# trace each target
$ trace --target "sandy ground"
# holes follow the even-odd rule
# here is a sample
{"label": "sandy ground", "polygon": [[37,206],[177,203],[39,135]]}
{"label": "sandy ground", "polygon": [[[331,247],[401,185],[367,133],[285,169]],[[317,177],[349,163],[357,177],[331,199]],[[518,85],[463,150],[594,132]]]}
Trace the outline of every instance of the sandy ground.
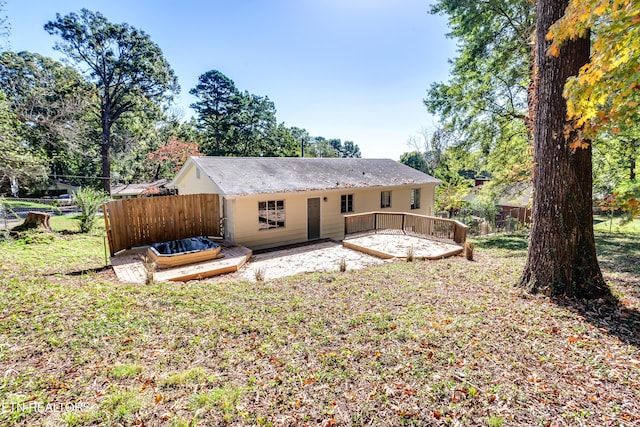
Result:
{"label": "sandy ground", "polygon": [[413,253],[414,258],[440,258],[447,255],[452,252],[459,251],[461,247],[452,243],[447,243],[404,234],[373,233],[354,236],[344,240],[361,247],[370,249],[400,258],[406,258],[409,252]]}
{"label": "sandy ground", "polygon": [[305,273],[312,272],[339,271],[341,263],[344,261],[347,270],[359,269],[389,261],[344,247],[338,242],[328,241],[326,242],[308,245],[296,248],[264,253],[255,255],[235,274],[246,280],[256,280],[256,274],[262,273],[265,280]]}
{"label": "sandy ground", "polygon": [[396,261],[407,256],[408,250],[413,250],[414,258],[436,258],[460,249],[457,245],[401,234],[366,234],[347,239],[358,245],[397,257],[387,260],[355,250],[343,247],[341,243],[332,241],[308,245],[295,248],[254,255],[235,275],[246,280],[256,280],[256,274],[263,274],[264,280],[311,272],[339,271],[343,259],[347,270],[362,269],[373,265]]}

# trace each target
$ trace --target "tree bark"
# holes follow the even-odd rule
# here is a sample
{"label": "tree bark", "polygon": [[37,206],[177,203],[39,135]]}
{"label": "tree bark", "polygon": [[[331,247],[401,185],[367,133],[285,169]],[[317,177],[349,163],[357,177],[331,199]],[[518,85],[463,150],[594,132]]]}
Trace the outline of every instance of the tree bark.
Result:
{"label": "tree bark", "polygon": [[104,142],[101,146],[101,150],[102,170],[101,174],[102,186],[105,192],[110,196],[111,194],[110,163],[110,149],[109,145],[105,145]]}
{"label": "tree bark", "polygon": [[590,47],[589,35],[579,39],[564,42],[557,57],[546,53],[550,43],[545,39],[550,26],[564,14],[568,0],[537,0],[536,54],[536,67],[532,110],[534,114],[534,177],[533,222],[527,260],[519,285],[532,293],[581,298],[596,298],[610,295],[610,290],[604,281],[597,260],[593,228],[592,197],[592,176],[591,147],[574,149],[570,148],[570,144],[576,137],[576,130],[566,133],[567,126],[572,126],[566,119],[566,101],[563,96],[563,88],[568,77],[576,75],[581,67],[589,61]]}
{"label": "tree bark", "polygon": [[28,212],[24,222],[20,228],[25,230],[28,229],[41,228],[47,231],[52,231],[49,223],[50,217],[49,213],[35,212]]}
{"label": "tree bark", "polygon": [[637,148],[638,144],[636,139],[630,139],[629,144],[629,156],[630,160],[629,165],[629,177],[630,181],[634,181],[636,178],[636,166]]}
{"label": "tree bark", "polygon": [[108,104],[110,101],[108,98],[105,102],[106,105],[102,107],[101,120],[102,131],[101,136],[101,165],[102,167],[101,172],[102,186],[107,195],[111,195],[110,163],[110,158],[111,136],[110,138],[111,123],[109,118],[110,112],[110,108]]}

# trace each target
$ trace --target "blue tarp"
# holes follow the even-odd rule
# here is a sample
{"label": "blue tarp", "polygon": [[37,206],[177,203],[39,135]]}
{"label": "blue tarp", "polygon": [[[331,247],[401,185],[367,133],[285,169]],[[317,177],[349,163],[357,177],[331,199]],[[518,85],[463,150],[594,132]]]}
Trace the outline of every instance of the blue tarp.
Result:
{"label": "blue tarp", "polygon": [[150,246],[162,255],[172,255],[200,251],[217,248],[219,245],[212,241],[204,237],[197,237],[193,238],[189,238],[153,244]]}

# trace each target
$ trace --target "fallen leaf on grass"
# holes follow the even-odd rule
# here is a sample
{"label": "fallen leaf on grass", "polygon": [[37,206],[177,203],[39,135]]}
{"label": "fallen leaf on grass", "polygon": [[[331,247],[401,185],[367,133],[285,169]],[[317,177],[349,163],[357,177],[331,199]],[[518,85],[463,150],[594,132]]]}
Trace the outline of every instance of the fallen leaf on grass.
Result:
{"label": "fallen leaf on grass", "polygon": [[317,382],[317,381],[313,376],[309,377],[303,381],[303,385],[306,385]]}

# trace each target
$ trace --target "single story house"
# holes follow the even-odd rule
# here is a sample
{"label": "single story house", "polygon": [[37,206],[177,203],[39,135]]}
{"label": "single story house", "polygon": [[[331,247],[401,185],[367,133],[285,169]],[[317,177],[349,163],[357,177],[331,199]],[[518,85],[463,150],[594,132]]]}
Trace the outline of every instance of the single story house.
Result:
{"label": "single story house", "polygon": [[[503,185],[496,194],[497,198],[495,202],[497,210],[495,217],[495,222],[502,223],[510,218],[516,218],[520,224],[530,224],[532,211],[532,195],[533,188],[531,183],[524,183],[520,182]],[[478,195],[480,190],[484,183],[476,185],[464,199],[467,202],[472,202]]]}
{"label": "single story house", "polygon": [[255,250],[325,238],[344,239],[344,215],[377,211],[402,212],[433,216],[435,187],[442,181],[390,159],[330,158],[283,158],[203,157],[190,157],[169,185],[177,190],[179,195],[209,193],[218,195],[223,221],[224,238]]}
{"label": "single story house", "polygon": [[166,179],[162,179],[148,183],[120,184],[111,185],[111,199],[121,199],[142,197],[148,195],[153,195],[161,193],[164,188],[169,181]]}
{"label": "single story house", "polygon": [[47,189],[47,196],[59,196],[68,194],[73,195],[77,192],[80,187],[79,185],[73,184],[62,180],[52,179],[50,185]]}
{"label": "single story house", "polygon": [[517,218],[519,223],[526,224],[531,224],[533,186],[529,183],[517,183],[507,186],[501,193],[497,205],[499,209],[497,220],[503,221],[509,218]]}

